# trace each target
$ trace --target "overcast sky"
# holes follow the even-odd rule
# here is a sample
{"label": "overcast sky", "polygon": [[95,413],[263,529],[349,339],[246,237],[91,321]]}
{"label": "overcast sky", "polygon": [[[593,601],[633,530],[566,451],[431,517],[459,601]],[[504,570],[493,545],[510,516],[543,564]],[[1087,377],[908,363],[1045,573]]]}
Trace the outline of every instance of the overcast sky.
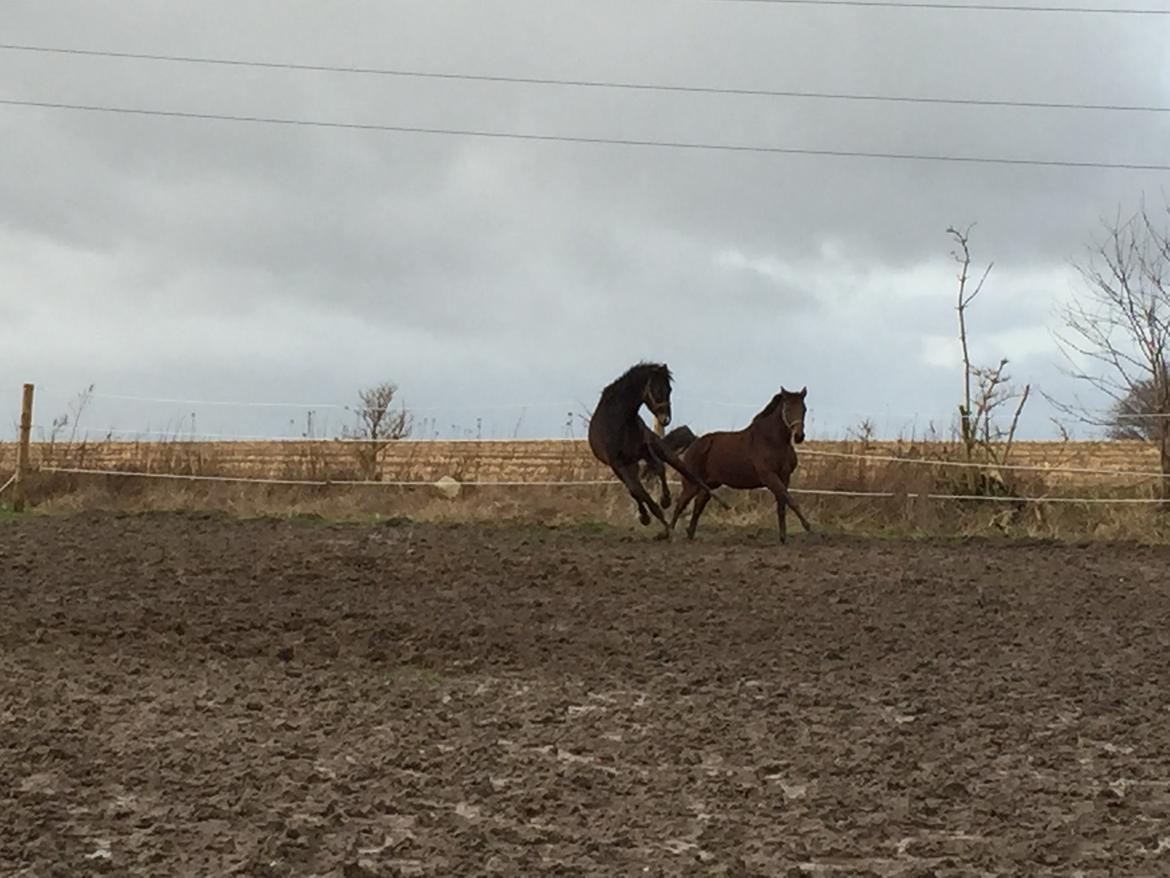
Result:
{"label": "overcast sky", "polygon": [[[160,118],[0,105],[0,407],[15,414],[21,381],[39,384],[38,422],[47,423],[91,382],[98,392],[82,424],[93,429],[174,430],[194,411],[199,432],[280,436],[305,430],[305,410],[119,400],[112,397],[316,404],[319,429],[339,426],[356,389],[388,378],[442,436],[477,430],[488,436],[563,436],[567,412],[592,406],[602,386],[641,357],[667,361],[676,375],[676,420],[701,429],[740,425],[781,386],[808,386],[814,437],[839,435],[868,415],[886,435],[950,423],[960,388],[948,225],[978,223],[971,237],[977,266],[996,265],[970,317],[976,359],[1012,358],[1011,375],[1065,399],[1077,389],[1057,369],[1054,310],[1079,287],[1071,267],[1105,216],[1170,193],[1167,173],[957,164],[523,141]],[[416,0],[129,2],[0,0],[0,41],[13,44],[472,74],[963,98],[1170,105],[1170,18],[815,7],[702,0]],[[1170,157],[1170,113],[1083,112],[626,91],[225,67],[0,50],[0,98],[311,120],[644,140],[1108,162],[1165,163]],[[1023,417],[1027,436],[1050,435],[1049,408],[1037,397]]]}

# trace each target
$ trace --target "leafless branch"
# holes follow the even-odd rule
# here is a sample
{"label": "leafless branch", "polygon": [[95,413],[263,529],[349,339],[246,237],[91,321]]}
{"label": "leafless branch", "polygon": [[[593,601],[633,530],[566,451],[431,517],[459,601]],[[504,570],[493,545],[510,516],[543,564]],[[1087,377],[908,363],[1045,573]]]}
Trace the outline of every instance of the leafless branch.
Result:
{"label": "leafless branch", "polygon": [[362,478],[374,480],[379,478],[381,460],[388,443],[408,437],[413,427],[412,417],[405,407],[393,411],[392,406],[398,391],[398,386],[391,382],[384,382],[358,392],[361,405],[354,410],[357,422],[354,428],[342,428],[343,439],[360,440],[355,447],[355,453],[362,468]]}
{"label": "leafless branch", "polygon": [[[958,248],[950,254],[960,266],[956,306],[963,363],[963,398],[959,407],[962,442],[968,459],[972,459],[977,448],[989,459],[1005,464],[1010,454],[1021,416],[1030,392],[1030,385],[1019,392],[1013,387],[1006,372],[1008,361],[1005,357],[995,366],[980,367],[973,364],[970,353],[967,310],[983,290],[994,263],[989,263],[973,290],[969,284],[971,262],[970,235],[972,225],[962,232],[953,226],[946,229]],[[1013,400],[1017,401],[1009,426],[1005,431],[997,422],[998,410]]]}
{"label": "leafless branch", "polygon": [[1023,390],[1020,396],[1007,433],[1004,450],[1004,457],[1005,461],[1010,458],[1010,454],[1017,430],[1020,418],[1031,391],[1031,385],[1029,384],[1024,386]]}
{"label": "leafless branch", "polygon": [[[1081,299],[1069,305],[1062,314],[1065,332],[1055,335],[1070,374],[1112,400],[1112,409],[1105,423],[1113,437],[1145,438],[1158,444],[1164,473],[1170,474],[1170,234],[1170,229],[1158,225],[1143,201],[1139,211],[1124,218],[1120,212],[1111,220],[1102,219],[1103,235],[1089,243],[1087,260],[1076,266],[1084,283]],[[1103,420],[1078,403],[1064,408],[1086,423],[1099,423]],[[1134,415],[1149,419],[1143,424],[1134,425]]]}

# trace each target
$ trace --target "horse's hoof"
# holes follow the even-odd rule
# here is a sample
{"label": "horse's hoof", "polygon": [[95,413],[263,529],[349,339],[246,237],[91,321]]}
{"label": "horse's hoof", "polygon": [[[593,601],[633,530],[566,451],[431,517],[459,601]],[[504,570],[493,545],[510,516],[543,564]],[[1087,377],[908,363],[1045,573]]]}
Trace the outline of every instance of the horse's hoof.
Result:
{"label": "horse's hoof", "polygon": [[672,496],[667,494],[662,496],[660,503],[660,507],[663,509],[669,508],[672,504]]}
{"label": "horse's hoof", "polygon": [[651,518],[648,512],[644,510],[640,510],[638,516],[640,523],[644,526],[650,525]]}
{"label": "horse's hoof", "polygon": [[658,541],[671,541],[671,532],[668,530],[660,533],[656,535],[655,540]]}

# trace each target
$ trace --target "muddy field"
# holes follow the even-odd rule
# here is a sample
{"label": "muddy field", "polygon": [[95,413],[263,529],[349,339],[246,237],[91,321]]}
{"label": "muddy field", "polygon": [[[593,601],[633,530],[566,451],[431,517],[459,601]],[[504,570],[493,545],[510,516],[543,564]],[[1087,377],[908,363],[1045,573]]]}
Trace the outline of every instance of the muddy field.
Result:
{"label": "muddy field", "polygon": [[926,543],[802,537],[779,549],[767,533],[709,530],[694,544],[663,545],[625,529],[325,524],[164,515],[92,516],[0,522],[0,875],[378,876],[399,875],[1170,875],[1170,550],[1105,544]]}

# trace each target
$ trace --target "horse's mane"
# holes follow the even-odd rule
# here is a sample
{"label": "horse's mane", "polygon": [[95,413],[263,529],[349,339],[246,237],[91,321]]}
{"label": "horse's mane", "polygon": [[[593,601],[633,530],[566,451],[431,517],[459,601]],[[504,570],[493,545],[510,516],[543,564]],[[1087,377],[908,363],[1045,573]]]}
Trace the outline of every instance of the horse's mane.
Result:
{"label": "horse's mane", "polygon": [[657,371],[664,371],[668,383],[673,381],[673,377],[668,367],[664,364],[642,361],[633,366],[603,389],[602,396],[610,394],[630,383],[641,383],[649,373]]}
{"label": "horse's mane", "polygon": [[755,424],[771,415],[782,402],[784,397],[784,393],[777,393],[767,405],[753,418],[751,423]]}

